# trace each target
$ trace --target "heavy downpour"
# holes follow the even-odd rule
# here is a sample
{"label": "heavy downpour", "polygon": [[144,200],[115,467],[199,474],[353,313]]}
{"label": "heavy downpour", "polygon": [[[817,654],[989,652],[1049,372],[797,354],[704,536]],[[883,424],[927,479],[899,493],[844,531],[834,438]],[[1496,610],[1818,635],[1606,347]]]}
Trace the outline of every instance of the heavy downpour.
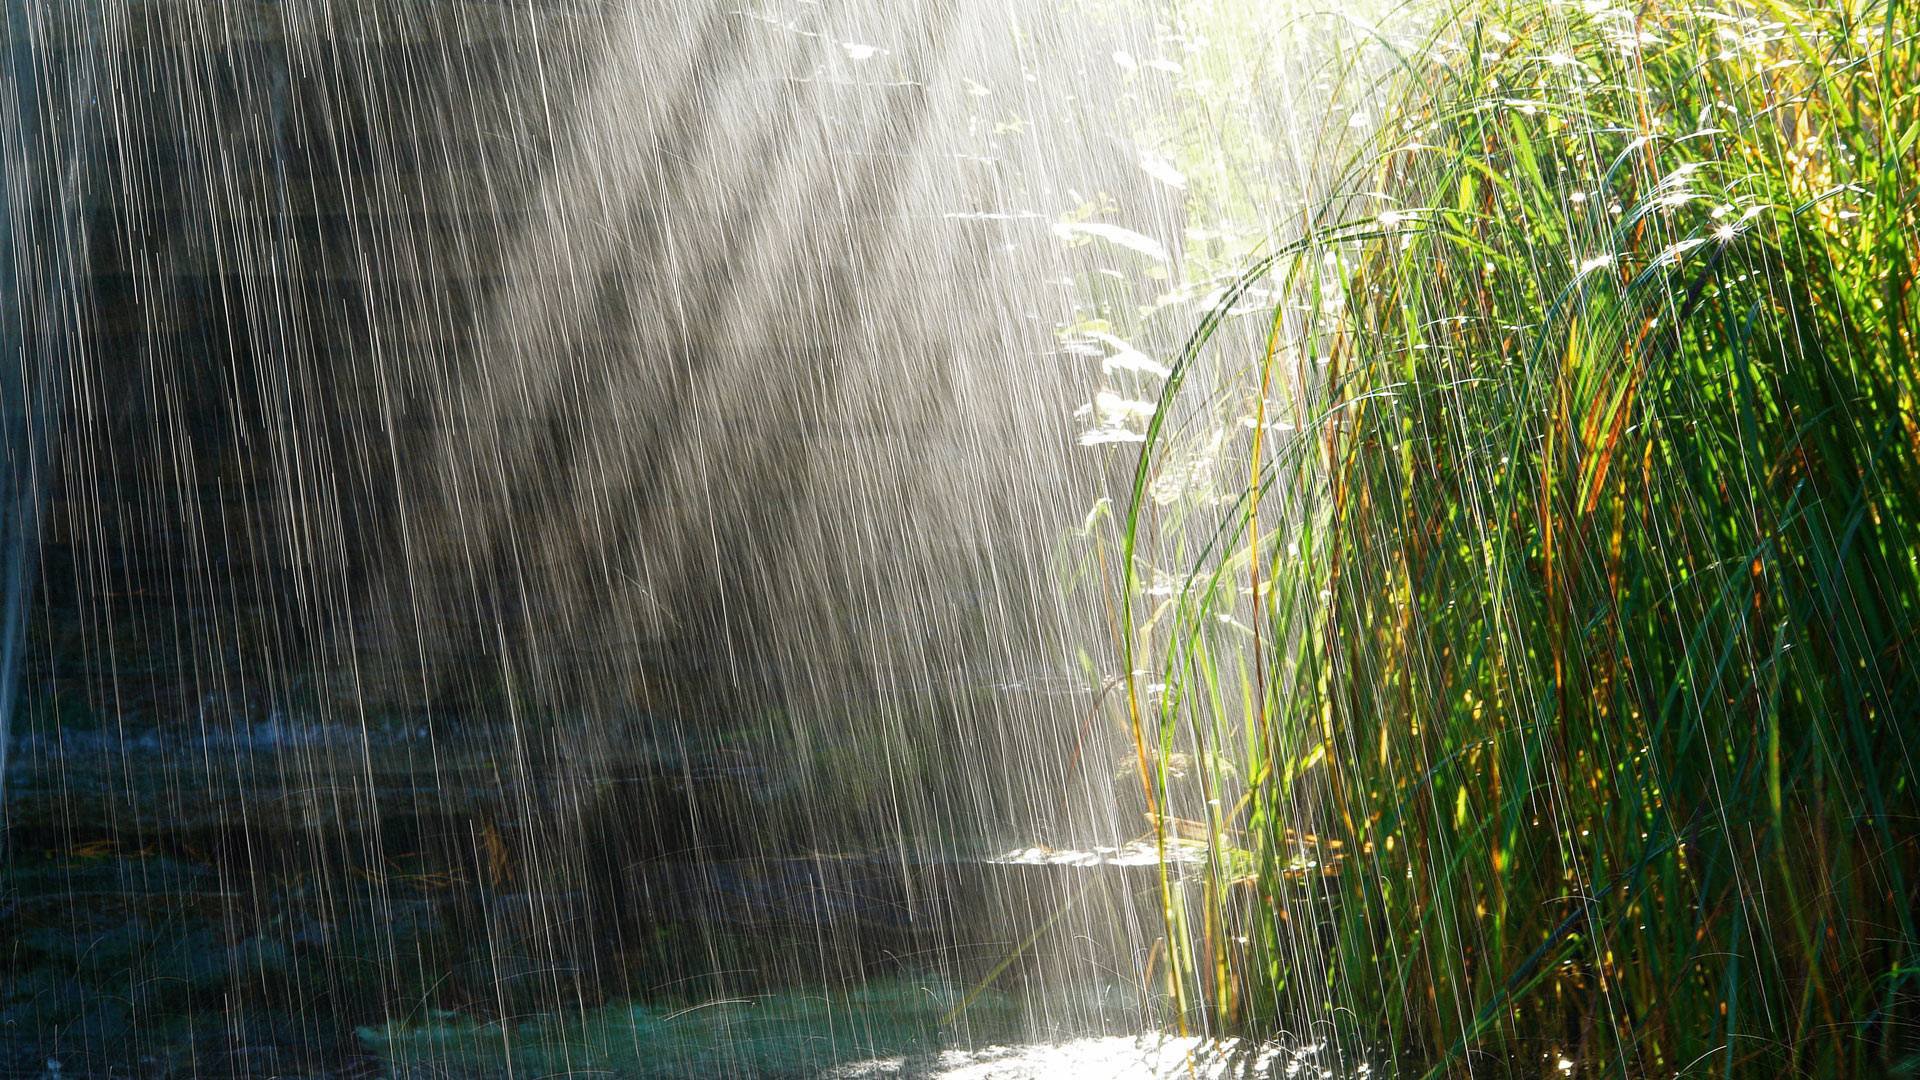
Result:
{"label": "heavy downpour", "polygon": [[155,0],[0,0],[0,1077],[1304,1078],[1920,1076],[1920,19],[1910,0]]}

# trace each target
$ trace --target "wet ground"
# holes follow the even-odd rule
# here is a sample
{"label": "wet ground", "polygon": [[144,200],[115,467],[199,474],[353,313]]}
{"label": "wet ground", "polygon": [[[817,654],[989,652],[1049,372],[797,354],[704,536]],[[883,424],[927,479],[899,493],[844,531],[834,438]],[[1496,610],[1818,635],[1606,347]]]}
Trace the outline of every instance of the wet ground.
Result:
{"label": "wet ground", "polygon": [[668,761],[651,752],[597,765],[591,783],[565,771],[502,767],[496,738],[428,741],[401,723],[363,732],[274,721],[182,738],[67,731],[18,739],[10,778],[11,840],[0,878],[0,1076],[516,1076],[965,1077],[1185,1075],[1190,1051],[1219,1069],[1262,1060],[1252,1051],[1167,1041],[1159,1035],[1160,1003],[1144,998],[1158,872],[1148,850],[1066,851],[1037,846],[957,854],[744,849],[743,838],[691,828],[706,785],[758,784],[770,815],[782,806],[753,761],[737,753]]}

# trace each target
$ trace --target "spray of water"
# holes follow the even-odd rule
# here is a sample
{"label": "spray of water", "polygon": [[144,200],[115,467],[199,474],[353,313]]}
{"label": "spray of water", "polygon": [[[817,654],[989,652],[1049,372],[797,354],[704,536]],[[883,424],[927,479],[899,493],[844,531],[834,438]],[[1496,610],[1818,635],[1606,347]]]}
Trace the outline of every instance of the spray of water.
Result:
{"label": "spray of water", "polygon": [[4,828],[7,761],[32,591],[47,454],[47,419],[56,411],[70,367],[82,355],[85,302],[75,287],[87,243],[81,214],[93,135],[89,108],[94,92],[96,56],[84,53],[71,65],[53,60],[48,39],[99,41],[99,29],[88,11],[41,11],[23,2],[5,7],[5,68],[0,73],[0,114],[8,121],[0,138],[0,720],[0,828]]}
{"label": "spray of water", "polygon": [[1280,143],[1204,68],[1225,56],[1202,28],[1162,11],[1031,3],[314,3],[12,7],[9,138],[9,451],[4,668],[22,667],[11,833],[26,955],[12,976],[16,1058],[69,1074],[141,1063],[160,1070],[570,1068],[672,1076],[905,1061],[895,1072],[1028,1068],[1014,1051],[976,1063],[967,1046],[1098,1034],[1060,1061],[1185,1060],[1191,1044],[1133,1043],[1167,1018],[1164,906],[1139,743],[1126,719],[1109,538],[1168,357],[1224,271],[1273,226],[1273,190],[1306,191],[1297,153],[1211,153],[1213,96],[1236,140]]}
{"label": "spray of water", "polygon": [[12,2],[0,96],[0,756],[8,835],[0,897],[0,1073],[24,1075],[1366,1075],[1372,1070],[1860,1075],[1911,1069],[1916,1010],[1913,714],[1920,458],[1913,417],[1915,37],[1903,2],[1748,7],[1474,0],[1463,19],[1280,17],[1255,0],[962,4],[939,0],[288,0]]}

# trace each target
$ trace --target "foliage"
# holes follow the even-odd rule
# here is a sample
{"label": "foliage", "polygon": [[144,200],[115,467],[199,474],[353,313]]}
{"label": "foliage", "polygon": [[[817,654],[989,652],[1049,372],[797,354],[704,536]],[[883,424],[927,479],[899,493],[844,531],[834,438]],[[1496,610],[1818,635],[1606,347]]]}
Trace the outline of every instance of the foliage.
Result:
{"label": "foliage", "polygon": [[[1916,17],[1902,0],[1796,7],[1485,0],[1400,57],[1386,120],[1349,175],[1349,197],[1328,203],[1307,236],[1249,274],[1280,289],[1263,356],[1218,358],[1206,347],[1245,293],[1223,301],[1176,363],[1148,433],[1125,530],[1128,668],[1143,771],[1178,748],[1211,765],[1189,786],[1152,774],[1163,824],[1198,805],[1217,852],[1250,845],[1258,870],[1241,874],[1221,858],[1192,902],[1169,873],[1166,909],[1180,952],[1175,998],[1219,1022],[1326,1026],[1407,1074],[1421,1069],[1650,1075],[1883,1075],[1920,1055],[1920,843],[1913,722],[1920,705],[1920,416],[1916,416],[1914,146],[1920,130]],[[1155,493],[1207,441],[1238,489]]]}

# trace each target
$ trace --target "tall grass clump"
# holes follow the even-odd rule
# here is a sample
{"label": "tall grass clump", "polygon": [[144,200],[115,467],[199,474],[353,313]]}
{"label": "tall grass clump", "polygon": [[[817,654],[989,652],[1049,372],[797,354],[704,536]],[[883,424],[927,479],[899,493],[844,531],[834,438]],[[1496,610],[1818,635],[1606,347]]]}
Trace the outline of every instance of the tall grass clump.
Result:
{"label": "tall grass clump", "polygon": [[[1398,1075],[1871,1076],[1920,1072],[1920,331],[1914,291],[1920,193],[1920,20],[1903,0],[1787,6],[1484,0],[1459,11],[1417,48],[1395,51],[1375,136],[1303,240],[1255,270],[1200,329],[1173,370],[1145,446],[1124,533],[1130,710],[1160,843],[1203,850],[1202,887],[1184,891],[1168,869],[1169,991],[1190,1018],[1315,1033]],[[1259,317],[1265,348],[1229,348],[1221,328]],[[1221,482],[1169,491],[1200,454]]]}

